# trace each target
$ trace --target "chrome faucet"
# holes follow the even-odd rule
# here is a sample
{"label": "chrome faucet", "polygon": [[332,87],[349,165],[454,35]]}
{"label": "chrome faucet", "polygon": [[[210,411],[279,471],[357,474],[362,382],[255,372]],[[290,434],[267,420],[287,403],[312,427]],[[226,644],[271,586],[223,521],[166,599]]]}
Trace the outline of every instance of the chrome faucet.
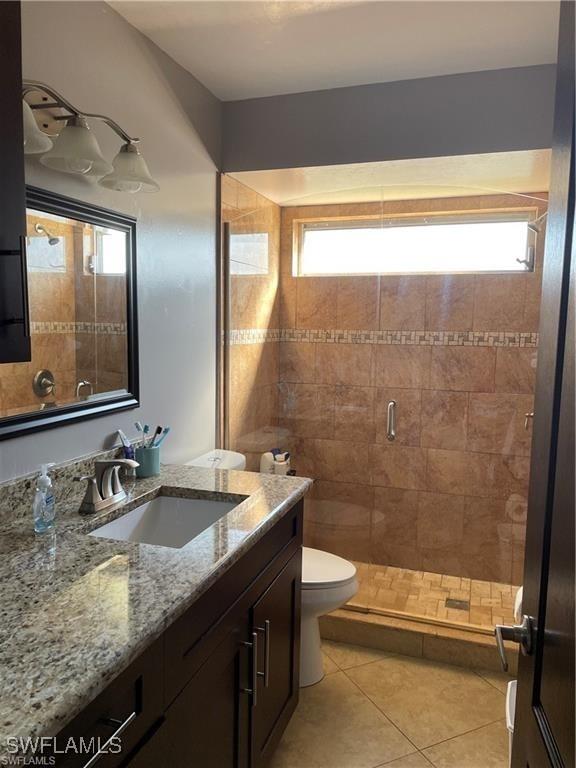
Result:
{"label": "chrome faucet", "polygon": [[135,468],[139,466],[138,462],[130,459],[114,459],[95,462],[95,475],[73,478],[77,481],[87,481],[88,485],[79,510],[81,514],[92,514],[120,503],[127,498],[127,494],[121,484],[119,473],[121,467]]}

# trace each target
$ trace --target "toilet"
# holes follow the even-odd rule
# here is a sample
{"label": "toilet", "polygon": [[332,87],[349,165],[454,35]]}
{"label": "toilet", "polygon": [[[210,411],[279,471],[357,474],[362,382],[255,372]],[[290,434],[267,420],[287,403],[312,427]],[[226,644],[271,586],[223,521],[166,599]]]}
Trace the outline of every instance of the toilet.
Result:
{"label": "toilet", "polygon": [[190,461],[186,462],[186,465],[212,469],[240,470],[244,470],[246,466],[246,457],[241,453],[229,450],[219,449],[214,449]]}
{"label": "toilet", "polygon": [[302,601],[300,667],[300,687],[310,686],[320,681],[324,676],[319,625],[319,617],[339,608],[352,598],[358,591],[356,568],[352,563],[338,556],[320,550],[303,547],[302,564]]}

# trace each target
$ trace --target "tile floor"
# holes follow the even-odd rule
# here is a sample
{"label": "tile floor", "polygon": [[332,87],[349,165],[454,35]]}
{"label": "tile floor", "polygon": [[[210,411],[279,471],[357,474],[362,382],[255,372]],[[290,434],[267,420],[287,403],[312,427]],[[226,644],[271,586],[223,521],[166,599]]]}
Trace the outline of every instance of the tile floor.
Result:
{"label": "tile floor", "polygon": [[357,646],[324,641],[325,677],[319,684],[301,690],[299,705],[272,760],[271,768],[405,768],[508,768],[508,735],[505,724],[505,689],[509,678],[501,673],[478,672],[416,658],[390,654]]}
{"label": "tile floor", "polygon": [[[347,607],[391,615],[408,615],[450,625],[462,625],[479,627],[491,632],[496,623],[513,623],[513,603],[518,587],[506,584],[386,566],[356,562],[360,585],[359,592]],[[461,607],[450,607],[446,600],[458,601]]]}

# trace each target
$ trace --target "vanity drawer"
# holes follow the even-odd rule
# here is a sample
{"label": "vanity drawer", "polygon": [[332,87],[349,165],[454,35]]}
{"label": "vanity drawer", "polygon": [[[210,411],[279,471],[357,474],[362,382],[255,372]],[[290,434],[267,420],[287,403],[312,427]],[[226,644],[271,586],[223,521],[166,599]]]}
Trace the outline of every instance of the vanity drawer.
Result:
{"label": "vanity drawer", "polygon": [[[97,746],[81,754],[68,751],[65,755],[55,754],[55,765],[59,768],[97,768],[112,768],[122,763],[160,718],[163,712],[163,644],[161,638],[134,661],[129,668],[122,673],[57,736],[57,749],[62,750],[72,737],[77,745],[82,738],[86,745],[92,738]],[[107,751],[104,743],[116,734],[120,742],[116,738]],[[95,757],[99,745],[103,753]]]}
{"label": "vanity drawer", "polygon": [[240,615],[274,579],[277,574],[300,547],[302,542],[303,501],[300,501],[244,556],[236,563],[166,631],[166,700],[168,705],[176,697],[229,630]]}

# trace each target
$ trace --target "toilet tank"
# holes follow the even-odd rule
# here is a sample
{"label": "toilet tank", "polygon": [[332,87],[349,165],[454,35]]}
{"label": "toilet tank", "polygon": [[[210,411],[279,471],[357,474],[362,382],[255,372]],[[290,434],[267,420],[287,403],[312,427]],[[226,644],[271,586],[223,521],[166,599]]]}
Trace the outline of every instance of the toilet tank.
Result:
{"label": "toilet tank", "polygon": [[233,451],[221,449],[214,449],[190,461],[186,462],[187,465],[213,469],[244,470],[246,466],[246,458],[243,454]]}

